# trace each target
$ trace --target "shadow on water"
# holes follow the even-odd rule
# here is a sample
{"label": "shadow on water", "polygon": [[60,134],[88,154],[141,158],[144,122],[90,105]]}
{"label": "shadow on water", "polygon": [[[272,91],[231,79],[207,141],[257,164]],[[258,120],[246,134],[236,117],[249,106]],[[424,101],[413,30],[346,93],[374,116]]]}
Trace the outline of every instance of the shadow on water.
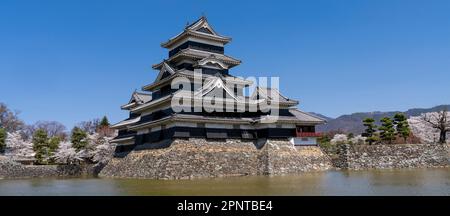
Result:
{"label": "shadow on water", "polygon": [[355,171],[334,171],[305,173],[297,175],[281,176],[255,176],[186,180],[158,180],[87,178],[52,179],[26,179],[0,180],[0,195],[123,195],[244,195],[281,195],[285,196],[296,195],[450,195],[450,168],[441,168],[437,169],[410,169]]}

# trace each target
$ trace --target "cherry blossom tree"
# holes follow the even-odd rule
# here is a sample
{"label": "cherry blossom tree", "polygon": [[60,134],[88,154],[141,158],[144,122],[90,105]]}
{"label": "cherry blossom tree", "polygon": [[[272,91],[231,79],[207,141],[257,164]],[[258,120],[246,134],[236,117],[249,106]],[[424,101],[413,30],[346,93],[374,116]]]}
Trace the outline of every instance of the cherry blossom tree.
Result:
{"label": "cherry blossom tree", "polygon": [[363,137],[362,135],[357,135],[359,136],[356,136],[350,139],[349,140],[350,143],[358,145],[364,145],[366,142],[367,137]]}
{"label": "cherry blossom tree", "polygon": [[97,145],[94,152],[93,161],[99,163],[103,164],[108,162],[113,156],[115,148],[115,146],[108,141],[111,141],[103,137],[100,141],[101,144]]}
{"label": "cherry blossom tree", "polygon": [[85,149],[77,151],[77,149],[73,147],[73,144],[69,142],[65,142],[61,143],[59,148],[54,157],[57,162],[61,164],[78,164],[84,161],[89,161],[103,164],[109,161],[113,156],[115,146],[110,143],[111,138],[102,136],[97,133],[93,133],[95,134],[89,135],[84,139],[87,144]]}
{"label": "cherry blossom tree", "polygon": [[[413,135],[418,137],[421,141],[423,143],[429,143],[427,144],[437,143],[439,139],[440,133],[438,129],[434,128],[429,124],[422,120],[422,115],[420,116],[413,116],[408,119],[408,122],[410,126]],[[432,113],[427,113],[427,115],[431,114]]]}
{"label": "cherry blossom tree", "polygon": [[348,142],[348,138],[346,134],[338,134],[334,135],[333,139],[331,139],[330,143],[333,144],[344,144]]}
{"label": "cherry blossom tree", "polygon": [[25,158],[34,158],[35,154],[33,150],[33,145],[31,141],[23,139],[20,131],[17,131],[12,133],[8,133],[6,141],[6,155],[14,159]]}
{"label": "cherry blossom tree", "polygon": [[[103,164],[108,162],[113,156],[115,148],[115,145],[111,143],[112,137],[108,137],[97,133],[95,133],[87,136],[84,140],[87,144],[86,148],[78,151],[74,148],[72,143],[68,141],[61,142],[58,148],[54,154],[49,156],[51,158],[45,158],[45,160],[51,159],[60,164],[81,164],[83,161],[92,162]],[[21,131],[15,131],[17,132],[7,134],[5,156],[7,156],[14,160],[19,159],[32,159],[35,157],[35,153],[33,149],[33,143],[28,139],[24,139]]]}
{"label": "cherry blossom tree", "polygon": [[350,139],[348,135],[344,134],[337,134],[335,135],[334,135],[333,139],[331,139],[330,143],[335,145],[338,144],[349,144],[364,145],[366,142],[367,137],[363,137],[362,135],[358,135],[354,137],[351,138]]}
{"label": "cherry blossom tree", "polygon": [[53,156],[53,157],[57,163],[64,164],[78,164],[84,160],[84,151],[79,151],[77,152],[75,148],[73,148],[71,143],[69,142],[63,142],[58,149],[58,150]]}
{"label": "cherry blossom tree", "polygon": [[437,129],[439,132],[439,140],[438,142],[442,144],[446,143],[447,133],[450,132],[450,113],[446,110],[442,110],[442,111],[430,113],[426,113],[421,116],[421,120],[432,127],[433,128]]}
{"label": "cherry blossom tree", "polygon": [[87,139],[88,141],[88,145],[86,155],[91,161],[98,163],[106,163],[113,155],[115,147],[116,146],[110,143],[110,142],[112,138],[110,137],[104,136],[98,133],[94,133],[96,134],[88,135]]}

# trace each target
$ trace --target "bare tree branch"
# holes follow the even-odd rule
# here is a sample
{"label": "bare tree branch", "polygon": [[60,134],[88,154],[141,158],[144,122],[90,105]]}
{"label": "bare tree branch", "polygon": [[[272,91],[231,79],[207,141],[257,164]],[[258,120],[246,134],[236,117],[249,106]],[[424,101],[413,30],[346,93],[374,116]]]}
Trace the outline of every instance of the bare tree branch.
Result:
{"label": "bare tree branch", "polygon": [[0,104],[0,127],[4,128],[9,132],[14,132],[23,128],[24,124],[25,123],[21,120],[20,120],[18,116],[19,112],[17,111],[11,111],[5,104],[1,103]]}

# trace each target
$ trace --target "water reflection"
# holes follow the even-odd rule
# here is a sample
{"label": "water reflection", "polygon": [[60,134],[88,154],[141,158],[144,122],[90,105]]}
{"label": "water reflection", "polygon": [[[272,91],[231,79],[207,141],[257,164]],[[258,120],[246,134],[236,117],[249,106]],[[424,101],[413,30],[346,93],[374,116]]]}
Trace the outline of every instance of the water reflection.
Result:
{"label": "water reflection", "polygon": [[439,169],[413,169],[391,170],[351,171],[337,171],[305,173],[300,175],[271,177],[263,176],[234,177],[226,178],[169,181],[163,180],[110,179],[32,179],[10,180],[0,180],[0,195],[289,195],[420,195],[450,195],[450,168],[443,168]]}

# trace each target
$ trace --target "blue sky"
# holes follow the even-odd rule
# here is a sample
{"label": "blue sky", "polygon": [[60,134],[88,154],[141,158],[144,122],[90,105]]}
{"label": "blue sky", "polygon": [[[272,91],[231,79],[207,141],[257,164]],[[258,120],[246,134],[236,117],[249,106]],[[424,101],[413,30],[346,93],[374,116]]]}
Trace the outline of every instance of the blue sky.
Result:
{"label": "blue sky", "polygon": [[280,76],[281,91],[287,96],[300,100],[300,109],[321,113],[332,117],[359,111],[373,111],[404,110],[414,107],[427,107],[450,103],[450,1],[422,0],[380,0],[240,1],[210,1],[206,0],[178,1],[83,1],[79,0],[53,1],[1,0],[0,5],[0,101],[21,112],[20,116],[29,124],[41,120],[55,120],[63,123],[70,128],[77,122],[107,115],[113,123],[127,117],[127,113],[120,110],[120,106],[128,101],[132,91],[154,81],[157,73],[150,66],[167,57],[167,51],[160,47],[160,43],[180,32],[188,21],[193,22],[204,13],[217,32],[234,38],[226,48],[226,53],[242,60],[243,64],[233,69],[231,73],[241,76]]}

